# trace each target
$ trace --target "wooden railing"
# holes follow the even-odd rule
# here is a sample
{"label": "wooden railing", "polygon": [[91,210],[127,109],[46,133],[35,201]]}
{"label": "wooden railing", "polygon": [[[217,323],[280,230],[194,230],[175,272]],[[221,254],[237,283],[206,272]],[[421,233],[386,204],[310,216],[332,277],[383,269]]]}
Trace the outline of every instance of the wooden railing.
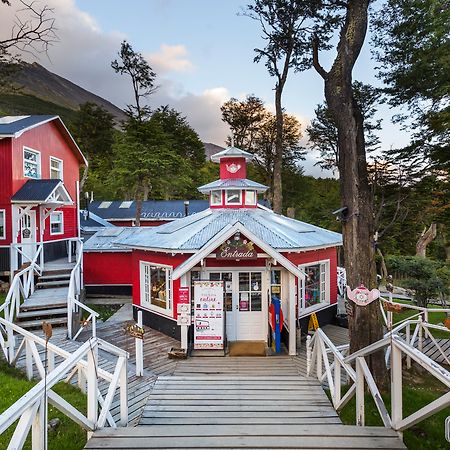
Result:
{"label": "wooden railing", "polygon": [[[83,255],[83,242],[80,240],[76,240],[76,258],[75,265],[71,272],[69,285],[67,303],[68,301],[68,337],[75,340],[81,332],[88,324],[92,323],[92,336],[96,338],[96,320],[99,314],[81,302],[79,300],[83,285],[83,273],[82,269]],[[80,325],[76,332],[73,328],[73,322],[74,314],[79,315],[80,310],[86,311],[88,315],[86,319],[80,321]]]}
{"label": "wooden railing", "polygon": [[[421,421],[450,405],[450,372],[417,349],[398,334],[400,327],[387,333],[384,338],[377,342],[352,354],[348,355],[348,345],[336,347],[319,327],[312,338],[308,335],[307,342],[307,372],[310,377],[315,370],[316,377],[322,382],[326,381],[330,390],[333,405],[337,411],[341,410],[354,395],[356,395],[356,424],[363,426],[365,422],[365,386],[366,382],[385,427],[390,427],[400,433]],[[403,417],[402,390],[402,356],[414,361],[449,388],[448,392],[407,417]],[[390,393],[391,399],[391,409],[389,413],[367,364],[366,357],[386,348],[390,355],[389,362],[391,373]],[[404,327],[414,324],[418,321],[408,321],[399,326]],[[349,390],[343,395],[342,389],[345,383],[349,385]],[[430,324],[422,322],[420,326],[429,328]],[[352,364],[356,365],[354,370]]]}
{"label": "wooden railing", "polygon": [[[0,323],[22,338],[19,347],[13,349],[9,362],[14,366],[23,352],[25,352],[26,372],[29,379],[36,373],[41,381],[10,407],[0,415],[0,435],[18,420],[8,448],[21,449],[31,429],[33,449],[47,449],[47,404],[50,403],[85,429],[89,438],[94,430],[107,426],[116,427],[117,425],[110,412],[113,399],[119,389],[120,426],[128,426],[127,379],[127,367],[128,353],[98,338],[91,338],[72,354],[27,331],[1,317]],[[87,394],[87,415],[82,413],[52,390],[53,386],[61,380],[69,382],[77,375],[78,386]],[[113,374],[98,367],[98,352],[99,348],[117,358],[116,364]],[[109,386],[105,396],[101,394],[98,385],[99,379],[108,382]],[[55,366],[56,357],[63,358],[62,362]],[[44,348],[42,360],[38,347]]]}

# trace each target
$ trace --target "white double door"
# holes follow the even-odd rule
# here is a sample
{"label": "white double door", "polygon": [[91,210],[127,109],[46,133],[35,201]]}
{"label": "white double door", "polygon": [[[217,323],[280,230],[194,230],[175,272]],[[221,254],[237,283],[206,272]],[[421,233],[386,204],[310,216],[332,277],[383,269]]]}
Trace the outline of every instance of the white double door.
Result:
{"label": "white double door", "polygon": [[27,213],[23,214],[20,220],[20,228],[22,248],[23,255],[22,262],[23,263],[31,262],[34,257],[36,250],[36,215],[35,211],[30,211]]}
{"label": "white double door", "polygon": [[267,283],[265,271],[249,269],[251,270],[227,271],[208,271],[208,280],[220,280],[224,281],[224,306],[226,313],[226,336],[228,341],[250,340],[263,341],[267,340]]}

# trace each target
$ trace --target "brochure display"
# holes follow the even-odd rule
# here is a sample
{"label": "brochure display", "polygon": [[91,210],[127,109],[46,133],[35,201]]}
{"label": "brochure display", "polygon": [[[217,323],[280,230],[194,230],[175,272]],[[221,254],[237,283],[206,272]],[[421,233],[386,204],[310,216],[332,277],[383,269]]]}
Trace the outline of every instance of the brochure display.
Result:
{"label": "brochure display", "polygon": [[224,317],[223,302],[224,288],[223,281],[194,281],[194,349],[211,349],[215,350],[224,348]]}

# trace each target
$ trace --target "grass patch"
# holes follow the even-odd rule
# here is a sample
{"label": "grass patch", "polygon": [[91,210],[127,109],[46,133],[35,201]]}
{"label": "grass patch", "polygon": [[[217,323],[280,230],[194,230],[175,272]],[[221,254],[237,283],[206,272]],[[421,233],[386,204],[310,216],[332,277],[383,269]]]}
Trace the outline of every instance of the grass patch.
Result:
{"label": "grass patch", "polygon": [[[48,420],[55,418],[59,418],[61,422],[58,428],[54,431],[48,431],[48,450],[79,450],[83,449],[86,443],[86,432],[77,424],[51,405],[48,405]],[[6,362],[0,360],[0,384],[2,387],[0,399],[0,413],[3,412],[34,386],[37,382],[34,380],[29,381],[21,371],[12,367],[8,366]],[[86,415],[86,396],[76,388],[61,381],[52,389],[81,412]],[[15,423],[11,427],[0,436],[0,448],[7,448],[15,428]],[[26,441],[24,449],[31,449],[31,432]]]}
{"label": "grass patch", "polygon": [[[413,370],[403,373],[403,417],[406,417],[440,397],[448,391],[443,385],[432,376],[428,374],[418,374],[416,371]],[[450,416],[450,406],[410,428],[404,432],[404,442],[408,449],[421,450],[442,450],[450,448],[450,444],[445,439],[445,421],[446,417]],[[382,422],[372,398],[371,393],[365,394],[365,424],[368,426],[383,426]],[[341,419],[344,424],[353,425],[356,423],[356,399],[354,396],[339,414]],[[390,394],[382,393],[383,399],[390,414]]]}
{"label": "grass patch", "polygon": [[[104,322],[108,319],[120,309],[123,305],[102,305],[94,304],[96,305],[88,304],[86,305],[98,313],[99,313],[99,319]],[[89,314],[85,311],[83,311],[83,318],[87,318]]]}
{"label": "grass patch", "polygon": [[[416,314],[419,311],[412,309],[404,308],[404,310],[398,313],[393,313],[393,321],[394,325],[399,322],[408,318]],[[446,312],[429,312],[428,317],[429,323],[438,325],[443,323],[447,317]],[[450,332],[443,331],[430,329],[431,333],[435,338],[450,339]],[[393,298],[396,303],[408,304],[412,305],[414,304],[410,301],[402,299],[397,299]],[[437,305],[433,305],[428,308],[435,309],[442,309],[442,307]],[[415,321],[418,318],[414,318]]]}

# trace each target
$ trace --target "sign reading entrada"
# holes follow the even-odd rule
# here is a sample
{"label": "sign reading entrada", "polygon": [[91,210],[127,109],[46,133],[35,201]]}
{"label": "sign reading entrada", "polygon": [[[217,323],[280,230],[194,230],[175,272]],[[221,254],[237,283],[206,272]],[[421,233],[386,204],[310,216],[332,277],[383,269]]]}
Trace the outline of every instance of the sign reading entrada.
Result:
{"label": "sign reading entrada", "polygon": [[222,244],[222,246],[218,250],[216,254],[216,259],[223,259],[227,260],[234,259],[257,259],[257,253],[255,248],[253,242],[241,238],[240,235],[236,235],[232,238],[231,238]]}

